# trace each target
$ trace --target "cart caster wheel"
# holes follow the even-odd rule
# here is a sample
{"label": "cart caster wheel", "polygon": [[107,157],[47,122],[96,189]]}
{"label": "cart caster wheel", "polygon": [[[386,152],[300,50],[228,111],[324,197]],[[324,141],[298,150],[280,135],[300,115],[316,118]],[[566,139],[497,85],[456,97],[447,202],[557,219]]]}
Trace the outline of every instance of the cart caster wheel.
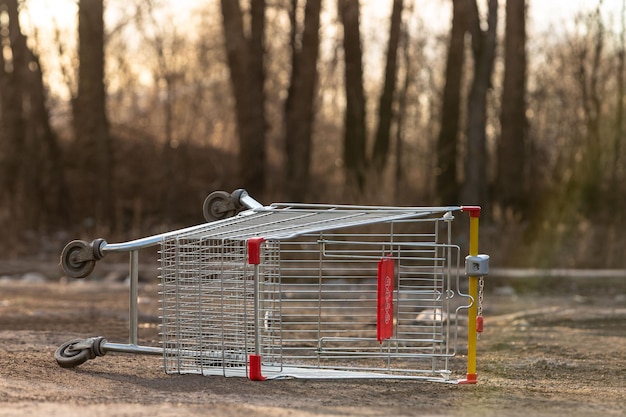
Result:
{"label": "cart caster wheel", "polygon": [[244,207],[241,201],[241,198],[248,195],[247,191],[244,189],[237,189],[231,193],[230,196],[233,203],[237,210],[240,210],[244,208]]}
{"label": "cart caster wheel", "polygon": [[79,344],[85,341],[81,339],[77,339],[65,343],[56,350],[55,355],[56,362],[63,368],[73,368],[82,364],[93,357],[92,351],[88,348],[78,348],[77,344]]}
{"label": "cart caster wheel", "polygon": [[215,191],[208,195],[204,201],[203,206],[203,214],[206,221],[210,222],[227,218],[234,216],[236,214],[237,210],[230,194],[223,191]]}
{"label": "cart caster wheel", "polygon": [[89,275],[95,267],[95,261],[92,254],[91,259],[85,260],[85,251],[93,252],[91,245],[84,241],[78,240],[74,240],[66,245],[62,252],[61,259],[61,265],[64,272],[71,278],[83,278]]}
{"label": "cart caster wheel", "polygon": [[66,368],[73,368],[78,366],[90,359],[93,359],[98,356],[102,356],[106,353],[102,345],[107,341],[102,337],[93,337],[95,338],[83,339],[75,339],[65,343],[55,350],[55,359],[59,366]]}

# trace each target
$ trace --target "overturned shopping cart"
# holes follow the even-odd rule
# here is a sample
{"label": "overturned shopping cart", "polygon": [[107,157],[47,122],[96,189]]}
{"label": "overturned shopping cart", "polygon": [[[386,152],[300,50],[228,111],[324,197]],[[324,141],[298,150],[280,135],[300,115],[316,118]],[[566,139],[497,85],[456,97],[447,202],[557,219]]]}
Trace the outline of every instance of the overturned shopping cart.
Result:
{"label": "overturned shopping cart", "polygon": [[[108,352],[162,355],[165,373],[242,376],[255,380],[274,378],[409,378],[462,383],[476,382],[476,340],[482,326],[482,277],[488,273],[488,256],[477,254],[479,207],[388,207],[279,203],[263,206],[241,189],[233,193],[215,192],[208,196],[204,205],[205,224],[124,243],[110,244],[102,239],[70,242],[64,250],[60,261],[68,277],[87,277],[97,261],[110,252],[130,252],[130,324],[128,344],[112,343],[101,337],[69,341],[58,348],[55,355],[58,365],[69,369]],[[150,246],[160,246],[161,346],[140,346],[137,339],[138,250]],[[469,287],[460,278],[461,248],[452,242],[452,225],[456,212],[470,212],[469,255],[464,258]],[[450,363],[461,354],[466,355],[467,371],[463,378],[455,378]]]}

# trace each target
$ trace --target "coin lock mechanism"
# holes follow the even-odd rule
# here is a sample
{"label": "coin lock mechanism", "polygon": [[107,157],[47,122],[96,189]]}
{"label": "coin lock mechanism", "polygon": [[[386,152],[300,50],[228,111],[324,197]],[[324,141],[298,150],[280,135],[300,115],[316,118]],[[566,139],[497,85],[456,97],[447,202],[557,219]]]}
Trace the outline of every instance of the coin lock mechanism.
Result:
{"label": "coin lock mechanism", "polygon": [[484,276],[488,275],[489,271],[489,255],[484,254],[480,254],[475,256],[466,256],[465,261],[465,265],[466,275],[475,277]]}
{"label": "coin lock mechanism", "polygon": [[484,326],[483,311],[484,280],[484,276],[488,275],[489,269],[489,256],[484,254],[480,254],[475,256],[468,256],[465,258],[466,262],[466,276],[478,278],[478,298],[477,303],[476,328],[476,332],[480,335],[483,331]]}

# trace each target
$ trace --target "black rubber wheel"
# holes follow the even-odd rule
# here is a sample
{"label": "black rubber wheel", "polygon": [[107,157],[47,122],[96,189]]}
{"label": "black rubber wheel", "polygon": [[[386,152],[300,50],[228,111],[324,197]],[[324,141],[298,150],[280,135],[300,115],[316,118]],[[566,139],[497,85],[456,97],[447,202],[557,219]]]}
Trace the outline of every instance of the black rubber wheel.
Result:
{"label": "black rubber wheel", "polygon": [[244,189],[237,189],[230,194],[231,198],[236,209],[239,210],[244,208],[243,204],[241,202],[241,197],[244,195],[248,195],[247,191]]}
{"label": "black rubber wheel", "polygon": [[229,193],[222,191],[215,191],[208,195],[204,201],[203,206],[203,214],[206,221],[210,222],[227,218],[234,216],[236,213],[236,208]]}
{"label": "black rubber wheel", "polygon": [[62,251],[61,260],[61,265],[64,272],[71,278],[83,278],[89,275],[95,267],[96,260],[79,260],[78,257],[87,247],[90,251],[92,250],[91,246],[87,242],[76,240],[67,244]]}
{"label": "black rubber wheel", "polygon": [[82,364],[94,356],[90,350],[91,349],[74,349],[74,346],[78,343],[85,341],[81,339],[76,339],[65,343],[58,348],[55,352],[55,357],[57,364],[63,368],[73,368]]}

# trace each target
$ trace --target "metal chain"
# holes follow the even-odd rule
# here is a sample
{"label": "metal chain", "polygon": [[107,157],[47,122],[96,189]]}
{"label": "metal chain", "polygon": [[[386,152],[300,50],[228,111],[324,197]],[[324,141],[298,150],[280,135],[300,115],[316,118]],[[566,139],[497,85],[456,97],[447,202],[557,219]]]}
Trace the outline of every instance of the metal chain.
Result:
{"label": "metal chain", "polygon": [[476,321],[477,339],[480,339],[483,329],[483,320],[482,313],[483,305],[484,283],[484,278],[482,275],[479,279],[478,299],[477,314]]}
{"label": "metal chain", "polygon": [[478,303],[477,310],[477,314],[478,316],[482,316],[483,301],[484,283],[484,277],[481,276],[479,279]]}

